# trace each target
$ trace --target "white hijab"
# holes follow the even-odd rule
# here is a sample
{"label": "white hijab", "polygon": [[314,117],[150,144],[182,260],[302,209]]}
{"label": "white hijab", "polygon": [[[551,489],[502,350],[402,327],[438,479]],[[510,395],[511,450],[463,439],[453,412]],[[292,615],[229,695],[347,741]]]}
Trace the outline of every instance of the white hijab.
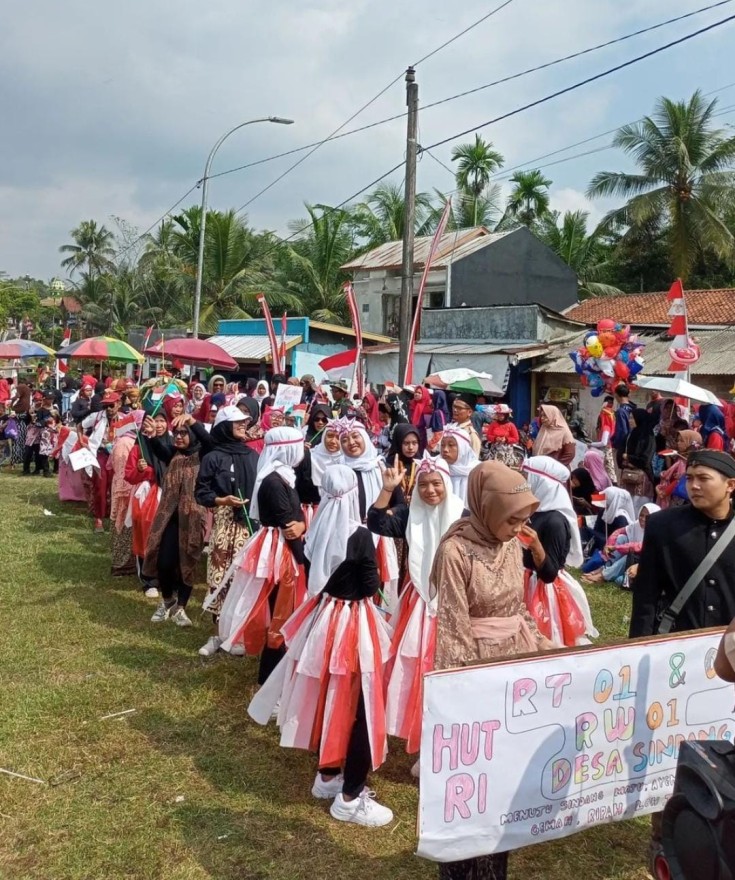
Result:
{"label": "white hijab", "polygon": [[622,515],[631,523],[635,522],[637,518],[635,512],[632,498],[629,492],[619,487],[608,487],[601,493],[605,496],[606,504],[602,517],[604,523],[611,524],[618,516]]}
{"label": "white hijab", "polygon": [[250,505],[250,516],[254,519],[259,519],[259,513],[258,494],[263,481],[268,475],[275,472],[293,489],[296,478],[294,468],[304,459],[304,437],[299,429],[288,427],[278,427],[270,430],[266,433],[264,439],[265,447],[259,458],[257,467],[256,478]]}
{"label": "white hijab", "polygon": [[584,560],[582,545],[577,519],[567,487],[571,475],[568,468],[551,457],[545,456],[534,456],[526,460],[522,469],[533,494],[540,502],[536,512],[557,511],[563,515],[569,524],[571,536],[570,548],[565,563],[574,567],[580,567]]}
{"label": "white hijab", "polygon": [[[630,543],[641,544],[643,541],[645,529],[640,525],[639,518],[626,527],[626,534]],[[646,503],[641,508],[640,514],[644,509],[650,515],[661,510],[660,506],[654,503]]]}
{"label": "white hijab", "polygon": [[[413,493],[410,505],[406,536],[408,547],[408,568],[412,583],[426,603],[430,601],[429,580],[434,558],[441,539],[452,524],[461,518],[464,508],[464,501],[453,493],[449,473],[449,467],[444,459],[426,456],[417,469],[417,486]],[[444,483],[446,495],[443,501],[438,506],[428,506],[422,501],[418,488],[418,482],[425,473],[440,473]]]}
{"label": "white hijab", "polygon": [[458,496],[466,504],[468,478],[473,469],[479,465],[479,459],[472,446],[469,434],[455,422],[445,426],[442,437],[453,437],[458,446],[458,458],[453,464],[448,464],[450,478],[454,494]]}
{"label": "white hijab", "polygon": [[329,468],[324,474],[322,484],[322,498],[315,517],[307,533],[305,544],[305,555],[310,561],[308,591],[311,596],[319,595],[338,566],[345,560],[348,540],[360,525],[359,495],[356,475],[350,468],[338,464]]}
{"label": "white hijab", "polygon": [[382,470],[377,451],[373,444],[365,426],[362,422],[354,419],[343,418],[338,421],[340,437],[357,430],[362,431],[365,449],[361,456],[355,458],[343,453],[343,463],[348,467],[362,474],[362,481],[365,494],[366,510],[370,508],[378,497],[382,488]]}
{"label": "white hijab", "polygon": [[336,420],[328,420],[318,444],[312,448],[310,453],[311,463],[311,475],[313,484],[317,487],[321,488],[324,475],[326,468],[331,466],[344,464],[344,456],[340,447],[337,452],[331,453],[327,450],[324,443],[327,432],[339,434],[339,422]]}
{"label": "white hijab", "polygon": [[[263,400],[269,396],[269,390],[268,383],[262,380],[257,383],[254,395],[253,396],[255,400],[259,403]],[[261,388],[265,389],[264,393],[260,393]]]}

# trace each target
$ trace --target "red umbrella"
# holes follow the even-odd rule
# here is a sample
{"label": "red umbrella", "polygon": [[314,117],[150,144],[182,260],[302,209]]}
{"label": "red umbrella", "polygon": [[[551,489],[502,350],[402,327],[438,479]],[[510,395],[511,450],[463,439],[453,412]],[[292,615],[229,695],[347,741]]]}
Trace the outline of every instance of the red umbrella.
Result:
{"label": "red umbrella", "polygon": [[169,359],[176,359],[185,363],[200,366],[210,366],[222,369],[233,370],[238,369],[238,363],[220,346],[207,340],[190,338],[176,338],[172,339],[160,340],[154,345],[144,350],[144,354],[153,357],[161,357]]}

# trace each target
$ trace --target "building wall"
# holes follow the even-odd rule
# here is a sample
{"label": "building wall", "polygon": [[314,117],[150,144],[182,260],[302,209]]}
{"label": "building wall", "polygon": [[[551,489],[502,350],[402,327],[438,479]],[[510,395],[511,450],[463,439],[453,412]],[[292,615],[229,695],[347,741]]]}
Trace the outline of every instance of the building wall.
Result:
{"label": "building wall", "polygon": [[467,341],[472,340],[508,342],[520,342],[537,341],[539,337],[539,310],[533,306],[485,308],[474,308],[425,309],[422,314],[421,327],[421,340]]}
{"label": "building wall", "polygon": [[577,303],[577,276],[562,260],[525,228],[520,228],[482,249],[454,263],[451,268],[451,289],[450,306],[485,306],[505,304],[539,303],[559,312]]}

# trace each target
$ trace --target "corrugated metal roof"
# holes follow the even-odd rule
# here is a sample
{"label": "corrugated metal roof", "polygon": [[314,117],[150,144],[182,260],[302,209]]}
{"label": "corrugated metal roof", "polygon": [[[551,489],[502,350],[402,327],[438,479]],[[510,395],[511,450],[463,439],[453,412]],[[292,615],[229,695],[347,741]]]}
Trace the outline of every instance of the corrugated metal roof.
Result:
{"label": "corrugated metal roof", "polygon": [[[447,233],[442,236],[434,258],[431,264],[432,268],[442,268],[453,262],[487,246],[514,232],[492,233],[485,227],[475,227],[468,229]],[[403,242],[399,240],[381,245],[341,267],[345,271],[375,269],[396,269],[401,267]],[[424,267],[434,236],[423,236],[415,239],[414,252],[414,268],[419,269]]]}
{"label": "corrugated metal roof", "polygon": [[[309,319],[309,324],[310,328],[317,329],[342,335],[355,336],[355,332],[353,328]],[[392,337],[383,335],[371,333],[363,330],[362,332],[363,340],[373,341],[381,343],[389,343]]]}
{"label": "corrugated metal roof", "polygon": [[[221,335],[212,337],[208,341],[217,344],[227,352],[234,359],[240,361],[271,361],[271,352],[269,340],[267,336],[246,335],[236,336]],[[286,335],[286,345],[287,351],[302,342],[302,335]]]}
{"label": "corrugated metal roof", "polygon": [[[722,331],[698,332],[696,338],[701,350],[701,359],[691,367],[691,375],[721,375],[730,376],[735,374],[735,330],[720,330]],[[669,350],[672,339],[657,336],[642,334],[638,337],[646,343],[643,355],[645,363],[643,375],[656,375],[669,374],[668,367],[670,363]],[[533,368],[533,372],[563,373],[574,373],[574,366],[569,356],[574,347],[571,343],[564,348],[555,346],[548,358]]]}

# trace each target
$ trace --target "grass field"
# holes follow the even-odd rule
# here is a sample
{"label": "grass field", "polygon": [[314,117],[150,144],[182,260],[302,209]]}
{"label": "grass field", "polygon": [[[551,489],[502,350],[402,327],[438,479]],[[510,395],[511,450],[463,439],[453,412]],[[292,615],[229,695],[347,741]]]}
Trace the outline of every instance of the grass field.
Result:
{"label": "grass field", "polygon": [[[361,876],[376,880],[411,880],[436,876],[436,867],[414,856],[417,791],[409,776],[410,759],[395,745],[386,766],[372,780],[381,800],[393,809],[397,820],[390,828],[370,831],[330,820],[325,803],[312,800],[309,791],[316,765],[308,754],[280,749],[274,728],[261,728],[248,720],[244,710],[254,686],[254,661],[222,656],[204,662],[195,652],[211,633],[197,613],[201,585],[190,610],[196,626],[187,630],[148,623],[155,602],[145,599],[132,580],[109,578],[108,536],[95,536],[83,507],[56,502],[56,481],[13,476],[0,474],[0,689],[0,767],[43,780],[44,785],[0,774],[0,879],[7,880],[297,880]],[[642,820],[600,827],[557,843],[535,846],[512,856],[510,877],[526,880],[638,880],[645,877],[647,823]],[[590,589],[596,622],[604,638],[621,637],[626,631],[630,598],[608,586]],[[106,721],[103,716],[131,709],[136,712]]]}

